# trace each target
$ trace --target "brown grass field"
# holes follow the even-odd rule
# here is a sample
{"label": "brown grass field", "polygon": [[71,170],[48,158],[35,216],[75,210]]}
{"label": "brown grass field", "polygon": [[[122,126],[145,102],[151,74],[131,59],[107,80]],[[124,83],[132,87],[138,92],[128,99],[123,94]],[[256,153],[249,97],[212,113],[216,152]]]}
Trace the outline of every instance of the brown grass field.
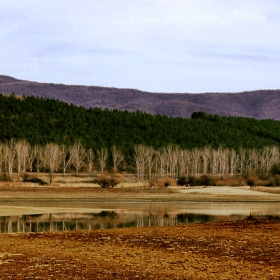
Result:
{"label": "brown grass field", "polygon": [[[177,226],[138,228],[66,232],[23,233],[0,234],[0,279],[280,279],[280,267],[279,263],[280,251],[280,220],[276,219],[254,220],[181,225]],[[18,202],[45,201],[74,201],[78,200],[99,201],[143,201],[147,202],[158,201],[173,201],[219,201],[223,202],[234,201],[259,201],[261,206],[262,201],[280,202],[280,192],[278,188],[268,188],[256,187],[252,190],[246,187],[238,188],[219,187],[215,188],[198,187],[194,188],[180,188],[176,187],[156,189],[149,189],[145,186],[135,185],[123,185],[113,189],[103,189],[92,184],[74,182],[70,183],[56,183],[52,186],[39,186],[31,184],[15,183],[2,183],[0,185],[0,202],[4,205],[14,205]]]}

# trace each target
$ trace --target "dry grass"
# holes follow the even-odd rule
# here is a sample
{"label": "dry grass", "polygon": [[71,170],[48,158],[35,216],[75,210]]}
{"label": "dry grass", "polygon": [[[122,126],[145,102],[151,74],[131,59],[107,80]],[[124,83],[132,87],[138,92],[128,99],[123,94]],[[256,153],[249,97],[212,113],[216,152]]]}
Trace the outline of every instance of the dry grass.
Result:
{"label": "dry grass", "polygon": [[216,186],[245,186],[247,185],[245,179],[244,179],[240,177],[215,177],[214,176],[213,181]]}

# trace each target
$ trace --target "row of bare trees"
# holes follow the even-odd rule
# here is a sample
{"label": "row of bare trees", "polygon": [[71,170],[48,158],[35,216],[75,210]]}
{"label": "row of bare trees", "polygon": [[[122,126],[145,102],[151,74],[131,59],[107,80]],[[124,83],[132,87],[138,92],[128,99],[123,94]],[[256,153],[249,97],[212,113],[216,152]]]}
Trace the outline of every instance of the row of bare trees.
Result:
{"label": "row of bare trees", "polygon": [[181,176],[190,175],[240,175],[251,172],[260,172],[268,174],[273,164],[278,163],[280,159],[280,155],[279,148],[275,146],[269,147],[265,147],[261,149],[248,149],[240,148],[236,151],[232,149],[222,148],[214,149],[210,147],[206,147],[202,149],[195,148],[190,150],[183,150],[173,144],[155,151],[152,147],[141,145],[136,145],[134,157],[137,174],[139,179],[162,177],[167,176],[176,179]]}
{"label": "row of bare trees", "polygon": [[[50,176],[50,183],[52,183],[54,173],[62,170],[64,174],[68,171],[74,168],[77,175],[80,170],[86,170],[91,173],[95,167],[99,168],[101,174],[106,169],[108,161],[108,152],[106,149],[102,148],[94,153],[93,149],[85,149],[79,141],[71,146],[59,145],[52,143],[46,144],[45,146],[37,145],[32,146],[24,140],[15,141],[14,139],[0,144],[0,174],[5,174],[8,179],[11,179],[13,173],[17,173],[18,181],[20,177],[28,171],[43,172],[48,172]],[[113,166],[116,170],[123,160],[123,156],[119,149],[114,146],[112,146],[111,151],[113,162]]]}
{"label": "row of bare trees", "polygon": [[[184,150],[175,145],[169,145],[156,151],[153,147],[140,144],[134,146],[133,163],[137,173],[138,180],[142,180],[167,176],[176,179],[181,176],[190,175],[232,175],[243,174],[247,172],[262,172],[268,174],[273,164],[280,162],[280,155],[279,148],[275,146],[258,149],[248,149],[240,148],[236,150],[225,148],[214,149],[210,147],[206,147],[202,149],[195,148],[190,150]],[[17,174],[18,179],[28,171],[39,172],[48,172],[50,176],[50,182],[52,182],[54,173],[60,171],[64,173],[69,172],[74,169],[77,174],[82,170],[90,173],[94,170],[98,169],[102,174],[108,168],[109,151],[110,153],[111,165],[116,171],[124,162],[124,156],[121,151],[115,146],[111,147],[110,151],[104,148],[100,148],[97,152],[90,149],[85,149],[79,141],[70,146],[61,145],[50,143],[43,146],[37,145],[32,146],[24,140],[11,140],[0,144],[0,173],[5,174],[7,178],[11,178],[13,173]]]}

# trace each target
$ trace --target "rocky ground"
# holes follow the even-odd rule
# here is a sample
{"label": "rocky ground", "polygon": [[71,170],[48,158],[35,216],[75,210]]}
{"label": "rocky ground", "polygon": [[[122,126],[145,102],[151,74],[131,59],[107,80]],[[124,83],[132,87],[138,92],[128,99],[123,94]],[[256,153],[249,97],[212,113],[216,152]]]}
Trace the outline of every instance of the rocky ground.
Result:
{"label": "rocky ground", "polygon": [[179,226],[89,231],[71,232],[12,234],[0,234],[0,279],[280,279],[280,266],[279,262],[280,250],[280,221],[276,219],[267,220],[252,220],[232,222],[224,222],[204,224],[192,224]]}

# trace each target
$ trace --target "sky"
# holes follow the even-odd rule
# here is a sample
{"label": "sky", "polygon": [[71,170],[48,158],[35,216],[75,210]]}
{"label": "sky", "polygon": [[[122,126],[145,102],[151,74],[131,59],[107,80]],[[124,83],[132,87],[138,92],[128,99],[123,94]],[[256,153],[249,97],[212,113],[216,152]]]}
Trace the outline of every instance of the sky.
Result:
{"label": "sky", "polygon": [[274,0],[79,0],[0,0],[0,74],[31,81],[77,85],[100,86],[123,88],[131,88],[153,92],[186,93],[221,92],[237,92],[264,89],[280,89],[280,0]]}

